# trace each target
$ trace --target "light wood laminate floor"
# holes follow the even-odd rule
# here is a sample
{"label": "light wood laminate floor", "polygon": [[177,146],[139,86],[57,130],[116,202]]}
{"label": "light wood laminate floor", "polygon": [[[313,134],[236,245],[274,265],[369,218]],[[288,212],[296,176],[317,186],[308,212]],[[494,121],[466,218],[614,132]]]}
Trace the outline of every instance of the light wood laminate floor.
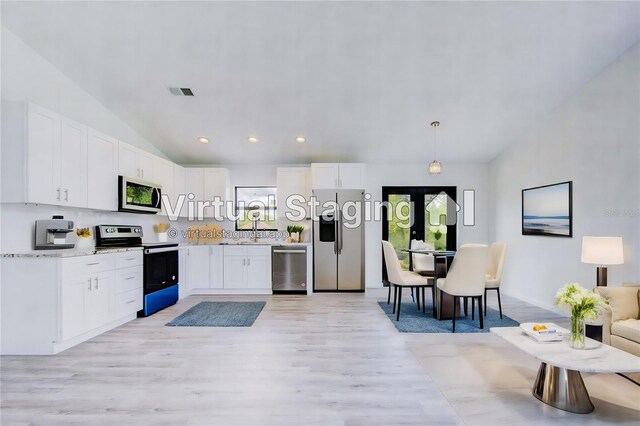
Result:
{"label": "light wood laminate floor", "polygon": [[[449,424],[491,425],[556,424],[635,424],[640,417],[640,387],[617,375],[585,375],[585,381],[595,405],[595,413],[588,415],[571,414],[543,405],[530,394],[538,362],[492,334],[400,334],[376,304],[378,300],[386,300],[386,289],[375,290],[362,294],[315,294],[311,296],[280,296],[190,297],[149,318],[139,319],[52,357],[1,357],[2,425],[25,424],[129,425],[290,424],[354,425]],[[202,300],[267,300],[267,305],[252,328],[212,328],[164,327],[165,323]],[[519,321],[565,321],[553,313],[503,296],[504,312]]]}

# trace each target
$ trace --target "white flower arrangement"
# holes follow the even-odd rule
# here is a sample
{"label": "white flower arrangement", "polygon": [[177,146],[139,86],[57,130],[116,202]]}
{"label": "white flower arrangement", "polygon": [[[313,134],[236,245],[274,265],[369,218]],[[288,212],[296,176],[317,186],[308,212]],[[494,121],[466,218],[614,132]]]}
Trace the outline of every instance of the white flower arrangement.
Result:
{"label": "white flower arrangement", "polygon": [[555,297],[555,303],[559,306],[570,306],[572,317],[580,319],[586,319],[593,320],[597,318],[599,310],[606,303],[602,297],[590,290],[583,287],[578,283],[569,283],[559,289]]}

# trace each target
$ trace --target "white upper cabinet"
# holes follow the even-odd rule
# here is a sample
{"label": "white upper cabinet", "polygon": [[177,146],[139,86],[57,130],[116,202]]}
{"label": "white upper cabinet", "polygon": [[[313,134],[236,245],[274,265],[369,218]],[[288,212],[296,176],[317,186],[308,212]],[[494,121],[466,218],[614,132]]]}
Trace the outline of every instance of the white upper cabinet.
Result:
{"label": "white upper cabinet", "polygon": [[171,202],[176,204],[178,195],[184,195],[185,197],[184,202],[181,209],[179,213],[179,217],[187,217],[187,203],[188,199],[186,197],[187,193],[185,189],[185,168],[176,164],[173,165],[174,179],[174,195],[172,198]]}
{"label": "white upper cabinet", "polygon": [[88,207],[88,202],[87,194],[88,180],[87,152],[88,146],[88,128],[84,125],[63,117],[61,120],[61,134],[60,153],[59,186],[61,190],[61,204],[77,207]]}
{"label": "white upper cabinet", "polygon": [[310,211],[308,204],[305,204],[309,201],[311,194],[311,169],[307,167],[292,167],[288,168],[277,168],[277,216],[280,218],[285,218],[288,211],[292,217],[298,215],[297,209],[287,207],[287,199],[295,195],[304,197],[304,201],[292,201],[292,204],[304,206],[305,217],[309,217]]}
{"label": "white upper cabinet", "polygon": [[153,171],[154,165],[154,158],[155,156],[126,143],[120,141],[118,145],[118,173],[123,176],[130,178],[137,178],[142,180],[153,181],[154,175]]}
{"label": "white upper cabinet", "polygon": [[59,170],[60,148],[60,116],[39,106],[31,104],[28,106],[27,121],[27,187],[26,194],[27,202],[49,204],[58,204],[61,199],[61,195],[57,177]]}
{"label": "white upper cabinet", "polygon": [[88,144],[88,158],[87,162],[88,168],[88,207],[103,210],[117,210],[118,201],[117,178],[118,150],[118,141],[111,137],[103,134],[92,129],[89,129]]}
{"label": "white upper cabinet", "polygon": [[366,179],[365,172],[366,168],[365,164],[355,163],[313,163],[311,166],[312,180],[312,189],[364,189],[366,185]]}
{"label": "white upper cabinet", "polygon": [[[230,187],[229,170],[222,168],[184,168],[185,178],[185,194],[194,194],[193,202],[204,201],[211,201],[218,197],[221,201],[226,201],[230,199]],[[204,217],[213,217],[214,210],[213,207],[207,207],[204,211]],[[194,217],[199,213],[195,210]]]}
{"label": "white upper cabinet", "polygon": [[[152,164],[153,176],[151,181],[162,186],[161,190],[163,195],[167,195],[171,202],[171,207],[174,207],[175,203],[174,178],[174,164],[169,161],[153,155],[153,166]],[[166,208],[163,196],[162,210],[161,214],[166,214]]]}
{"label": "white upper cabinet", "polygon": [[81,207],[87,207],[87,151],[88,131],[87,127],[37,105],[14,102],[3,102],[2,159],[3,201],[33,203]]}

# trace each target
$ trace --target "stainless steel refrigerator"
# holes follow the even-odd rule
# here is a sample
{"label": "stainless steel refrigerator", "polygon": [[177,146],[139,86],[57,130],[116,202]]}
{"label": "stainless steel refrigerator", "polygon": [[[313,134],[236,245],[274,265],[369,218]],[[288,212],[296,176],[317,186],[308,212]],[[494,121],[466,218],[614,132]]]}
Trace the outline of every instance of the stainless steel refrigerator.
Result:
{"label": "stainless steel refrigerator", "polygon": [[353,218],[356,208],[363,212],[362,206],[364,194],[364,190],[314,190],[313,194],[318,204],[313,222],[314,284],[314,291],[365,291],[364,256],[364,228],[363,217]]}

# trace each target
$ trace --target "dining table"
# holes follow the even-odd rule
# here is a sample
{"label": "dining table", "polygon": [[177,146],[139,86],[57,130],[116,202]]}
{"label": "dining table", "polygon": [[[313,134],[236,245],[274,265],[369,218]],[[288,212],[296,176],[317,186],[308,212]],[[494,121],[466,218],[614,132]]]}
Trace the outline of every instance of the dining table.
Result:
{"label": "dining table", "polygon": [[[404,249],[403,252],[409,253],[409,269],[413,272],[413,254],[433,255],[434,259],[434,290],[435,300],[433,301],[434,309],[433,313],[434,317],[439,320],[452,319],[454,312],[454,297],[444,292],[437,288],[437,279],[446,277],[448,269],[455,256],[456,251],[447,251],[423,249]],[[458,306],[455,312],[461,313],[460,301]]]}

